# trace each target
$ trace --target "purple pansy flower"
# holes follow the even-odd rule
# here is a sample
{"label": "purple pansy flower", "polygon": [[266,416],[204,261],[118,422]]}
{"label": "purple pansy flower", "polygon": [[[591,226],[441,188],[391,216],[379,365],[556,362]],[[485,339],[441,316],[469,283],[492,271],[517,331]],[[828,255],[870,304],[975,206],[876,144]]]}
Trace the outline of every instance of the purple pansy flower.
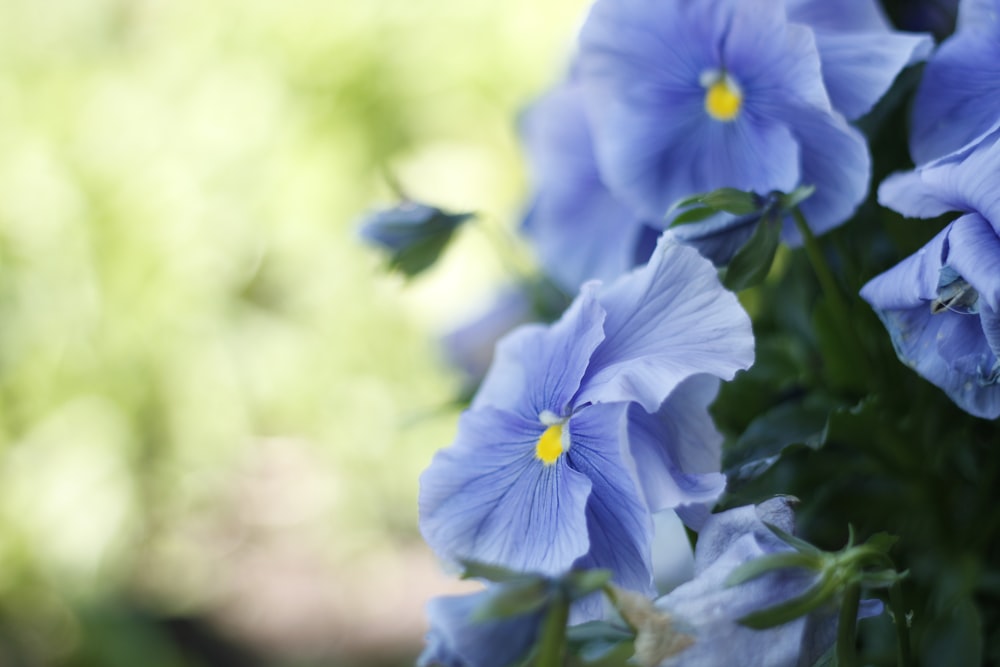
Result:
{"label": "purple pansy flower", "polygon": [[995,134],[973,148],[925,165],[911,172],[890,176],[879,189],[879,202],[909,217],[932,218],[954,210],[964,213],[915,254],[869,282],[860,293],[872,305],[890,333],[899,358],[925,378],[945,391],[956,404],[971,414],[990,419],[1000,417],[1000,233],[1000,196],[995,185],[1000,176],[1000,134]]}
{"label": "purple pansy flower", "polygon": [[960,4],[958,31],[944,42],[927,64],[914,100],[910,149],[916,164],[922,164],[972,145],[982,140],[1000,127],[1000,17],[1000,3],[996,0],[977,0]]}
{"label": "purple pansy flower", "polygon": [[[815,232],[823,232],[845,221],[867,193],[870,159],[863,136],[845,121],[865,113],[883,94],[901,68],[931,48],[929,38],[890,31],[873,2],[788,2],[724,0],[685,2],[678,0],[597,0],[582,31],[578,73],[586,99],[596,153],[603,179],[612,192],[645,219],[659,220],[677,199],[727,186],[763,194],[814,184],[818,191],[801,206]],[[782,232],[786,242],[799,240],[790,220]]]}
{"label": "purple pansy flower", "polygon": [[[626,451],[630,402],[651,414],[688,378],[704,373],[727,379],[752,362],[753,346],[749,320],[733,295],[723,289],[711,264],[691,249],[661,240],[649,263],[602,288],[588,283],[561,319],[551,326],[527,325],[514,331],[499,343],[494,362],[469,410],[461,416],[455,443],[437,454],[421,478],[420,523],[424,538],[439,555],[450,560],[467,559],[499,565],[515,570],[556,576],[574,567],[611,569],[618,585],[649,594],[653,593],[649,554],[651,515],[630,464],[631,457],[654,459],[654,455]],[[704,502],[706,490],[691,484],[692,495],[677,494],[679,504]],[[636,447],[652,446],[638,438]]]}

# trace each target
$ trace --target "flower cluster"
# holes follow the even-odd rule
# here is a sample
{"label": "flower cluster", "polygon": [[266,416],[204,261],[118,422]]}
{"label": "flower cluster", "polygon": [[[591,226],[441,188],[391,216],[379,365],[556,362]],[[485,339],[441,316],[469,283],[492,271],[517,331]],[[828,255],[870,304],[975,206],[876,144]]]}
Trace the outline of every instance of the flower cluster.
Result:
{"label": "flower cluster", "polygon": [[[810,337],[802,354],[779,335],[765,351],[794,369],[781,378],[766,368],[760,376],[779,385],[769,409],[729,445],[763,451],[750,468],[766,471],[787,446],[863,437],[869,407],[886,401],[886,379],[856,379],[880,343],[891,361],[887,340],[872,316],[879,343],[855,330],[844,297],[816,237],[847,223],[869,196],[872,156],[867,137],[910,91],[917,69],[896,82],[904,68],[930,58],[915,92],[909,145],[917,167],[888,176],[878,187],[878,202],[908,217],[933,218],[956,213],[923,249],[866,283],[859,295],[878,313],[899,358],[976,418],[1000,418],[1000,180],[1000,4],[1000,0],[964,0],[957,32],[934,53],[931,36],[894,30],[876,0],[596,0],[580,31],[578,48],[565,79],[530,106],[519,122],[532,179],[532,196],[521,225],[548,278],[574,299],[554,322],[524,324],[503,336],[450,446],[438,451],[420,479],[420,531],[435,553],[454,565],[480,564],[536,577],[524,585],[556,594],[527,599],[496,580],[474,596],[434,600],[428,608],[433,625],[422,664],[503,665],[560,645],[565,625],[606,622],[628,627],[638,663],[666,667],[729,664],[804,667],[821,664],[837,636],[837,655],[851,665],[856,619],[879,613],[882,604],[860,599],[869,591],[897,586],[900,580],[886,554],[893,540],[880,535],[831,555],[795,537],[791,503],[783,497],[712,514],[716,502],[733,507],[722,465],[722,435],[709,410],[723,384],[754,363],[751,319],[731,290],[760,284],[772,269],[778,243],[804,246],[824,296],[816,312],[775,312],[767,327],[828,329]],[[697,536],[693,578],[671,591],[656,591],[653,516],[673,510]],[[565,595],[567,577],[591,570],[607,571],[609,609],[601,595]],[[502,607],[500,598],[516,611],[483,618],[477,609]],[[764,290],[745,301],[769,308]],[[838,431],[839,419],[857,419],[853,430]],[[890,262],[881,263],[853,284],[860,285]],[[904,457],[898,446],[882,459]]]}

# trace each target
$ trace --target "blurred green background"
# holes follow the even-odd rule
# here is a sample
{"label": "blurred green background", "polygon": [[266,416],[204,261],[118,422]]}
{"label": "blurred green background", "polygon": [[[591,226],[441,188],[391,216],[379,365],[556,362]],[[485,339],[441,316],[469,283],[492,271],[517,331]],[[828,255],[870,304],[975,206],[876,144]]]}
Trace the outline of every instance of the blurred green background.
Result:
{"label": "blurred green background", "polygon": [[436,448],[451,441],[457,411],[447,407],[460,383],[442,362],[435,336],[482,308],[504,271],[481,230],[465,227],[442,265],[409,284],[382,272],[380,258],[357,241],[356,220],[368,207],[393,203],[383,173],[392,171],[410,194],[448,208],[484,211],[486,226],[511,227],[524,197],[524,169],[515,139],[515,112],[562,73],[585,1],[473,0],[4,0],[0,5],[0,665],[323,665],[409,662],[420,648],[426,597],[455,587],[424,548],[416,528],[417,477]]}

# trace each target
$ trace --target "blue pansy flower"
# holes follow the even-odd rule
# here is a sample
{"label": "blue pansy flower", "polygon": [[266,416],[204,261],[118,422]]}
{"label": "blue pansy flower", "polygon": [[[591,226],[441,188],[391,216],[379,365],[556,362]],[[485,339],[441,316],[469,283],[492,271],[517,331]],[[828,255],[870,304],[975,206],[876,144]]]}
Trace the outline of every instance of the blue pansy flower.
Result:
{"label": "blue pansy flower", "polygon": [[522,232],[530,239],[544,271],[567,292],[574,293],[589,279],[609,281],[648,259],[657,235],[609,191],[602,181],[593,151],[591,134],[584,110],[582,90],[573,80],[558,86],[543,96],[524,112],[520,124],[521,136],[531,170],[534,192],[530,206],[522,225]]}
{"label": "blue pansy flower", "polygon": [[879,202],[909,217],[932,218],[954,210],[965,214],[951,223],[918,252],[869,282],[860,293],[873,306],[888,330],[900,359],[928,380],[943,389],[956,404],[973,415],[991,419],[1000,417],[1000,232],[1000,194],[995,186],[1000,177],[1000,147],[997,133],[974,148],[888,178],[879,189]]}
{"label": "blue pansy flower", "polygon": [[[800,596],[816,585],[821,573],[803,568],[786,568],[770,572],[735,586],[727,585],[727,578],[741,565],[766,555],[794,551],[792,547],[777,537],[766,524],[775,526],[789,533],[794,533],[794,515],[788,498],[779,497],[755,506],[740,507],[711,516],[700,533],[695,552],[695,577],[656,601],[656,607],[669,616],[674,631],[684,636],[683,649],[668,656],[660,663],[661,667],[708,667],[750,664],[761,667],[808,667],[813,665],[834,642],[837,626],[837,610],[823,607],[807,615],[766,630],[751,629],[739,623],[739,619],[751,613],[770,608]],[[874,601],[862,603],[861,616],[869,616],[882,610],[880,604]]]}
{"label": "blue pansy flower", "polygon": [[[724,0],[597,0],[583,28],[578,72],[585,93],[597,158],[605,182],[614,194],[646,219],[659,220],[678,199],[725,186],[763,194],[814,184],[818,191],[801,206],[813,230],[823,232],[847,220],[867,193],[870,159],[863,136],[845,121],[866,112],[886,90],[900,69],[930,47],[929,37],[903,35],[889,30],[872,2],[788,2]],[[782,237],[791,243],[799,239],[793,223],[787,220]]]}
{"label": "blue pansy flower", "polygon": [[618,585],[652,594],[650,563],[650,513],[626,450],[630,403],[653,414],[686,379],[701,373],[727,379],[752,362],[753,344],[749,320],[734,296],[723,289],[711,264],[691,249],[662,240],[648,263],[604,287],[589,282],[559,321],[549,326],[527,324],[501,340],[492,366],[470,408],[460,418],[455,443],[438,453],[421,477],[420,526],[426,540],[441,557],[486,562],[519,571],[558,575],[574,567],[611,569]]}
{"label": "blue pansy flower", "polygon": [[913,103],[910,149],[915,162],[921,164],[946,155],[980,141],[1000,127],[1000,17],[1000,3],[996,0],[977,0],[961,3],[959,9],[959,26],[955,34],[943,43],[927,64]]}

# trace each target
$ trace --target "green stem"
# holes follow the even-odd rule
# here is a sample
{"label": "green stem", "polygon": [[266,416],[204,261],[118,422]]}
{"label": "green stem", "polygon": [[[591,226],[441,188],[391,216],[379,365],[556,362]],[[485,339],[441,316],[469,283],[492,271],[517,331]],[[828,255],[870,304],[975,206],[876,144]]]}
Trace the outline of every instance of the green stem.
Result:
{"label": "green stem", "polygon": [[908,623],[904,601],[903,601],[901,584],[897,582],[889,588],[889,600],[896,630],[898,654],[897,667],[913,667],[913,661],[911,653]]}
{"label": "green stem", "polygon": [[837,642],[837,651],[838,667],[858,667],[858,659],[856,651],[856,630],[857,618],[860,600],[860,584],[855,583],[847,587],[840,612]]}
{"label": "green stem", "polygon": [[802,213],[798,208],[793,208],[791,214],[802,237],[805,250],[825,296],[841,334],[854,348],[859,361],[873,362],[852,324],[853,320],[850,311],[839,286],[825,258],[818,242],[808,225]]}
{"label": "green stem", "polygon": [[555,602],[546,617],[543,626],[537,657],[536,667],[561,667],[564,661],[565,641],[569,610],[569,604],[567,600],[561,599]]}

